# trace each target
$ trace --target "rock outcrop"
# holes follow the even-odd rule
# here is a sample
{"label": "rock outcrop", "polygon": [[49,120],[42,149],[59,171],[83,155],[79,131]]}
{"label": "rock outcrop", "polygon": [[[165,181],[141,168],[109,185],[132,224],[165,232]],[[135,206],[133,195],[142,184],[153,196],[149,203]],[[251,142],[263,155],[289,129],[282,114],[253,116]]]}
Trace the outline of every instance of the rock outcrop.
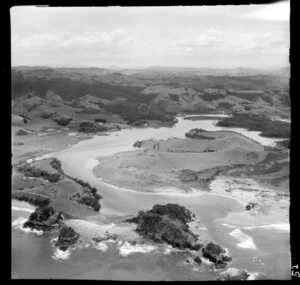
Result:
{"label": "rock outcrop", "polygon": [[209,243],[203,248],[202,249],[203,257],[208,259],[210,262],[214,263],[215,267],[218,269],[224,268],[227,264],[228,262],[232,261],[232,258],[227,255],[225,249],[224,249],[220,246],[213,243]]}
{"label": "rock outcrop", "polygon": [[57,241],[54,246],[58,246],[60,250],[64,250],[64,251],[68,249],[70,245],[75,244],[77,241],[79,237],[79,233],[78,233],[72,228],[65,225],[60,229],[60,231],[59,236]]}
{"label": "rock outcrop", "polygon": [[55,212],[55,211],[52,206],[46,206],[44,207],[40,207],[35,210],[29,217],[28,221],[24,223],[23,227],[28,227],[32,229],[47,231],[51,230],[54,227],[58,225],[63,219],[63,214],[60,212]]}
{"label": "rock outcrop", "polygon": [[189,210],[176,204],[168,204],[164,205],[155,205],[151,210],[144,212],[145,211],[140,211],[138,216],[127,220],[127,222],[132,222],[137,223],[136,231],[141,235],[156,242],[165,242],[170,244],[174,247],[181,249],[199,250],[203,245],[199,242],[196,235],[190,231],[187,223],[193,221],[194,215]]}
{"label": "rock outcrop", "polygon": [[93,241],[97,243],[104,241],[111,240],[115,240],[117,239],[117,235],[115,234],[110,234],[108,231],[107,233],[106,231],[105,236],[101,237],[98,237],[92,238]]}
{"label": "rock outcrop", "polygon": [[197,256],[192,260],[195,260],[193,261],[197,263],[197,264],[201,265],[202,261],[200,257],[198,256]]}

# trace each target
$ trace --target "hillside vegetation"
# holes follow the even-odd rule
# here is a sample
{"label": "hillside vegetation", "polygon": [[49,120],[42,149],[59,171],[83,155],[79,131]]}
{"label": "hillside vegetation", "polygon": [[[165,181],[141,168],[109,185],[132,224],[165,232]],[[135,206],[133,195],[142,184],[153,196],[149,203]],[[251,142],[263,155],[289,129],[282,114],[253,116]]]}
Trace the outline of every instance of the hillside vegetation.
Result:
{"label": "hillside vegetation", "polygon": [[[161,68],[155,69],[129,70],[112,71],[108,69],[94,68],[49,68],[27,67],[15,67],[12,71],[12,86],[13,112],[19,115],[26,114],[20,106],[24,106],[27,115],[37,112],[45,105],[55,109],[68,110],[75,116],[78,114],[86,116],[104,114],[116,114],[129,123],[139,120],[149,120],[172,121],[175,113],[204,113],[224,111],[229,112],[242,112],[260,114],[273,114],[289,116],[290,101],[289,92],[289,80],[288,73],[276,73],[256,74],[249,72],[249,74],[235,72],[234,74],[220,75],[215,71],[202,73],[195,69],[185,71],[180,69],[169,70]],[[43,118],[47,119],[47,114],[41,114]]]}

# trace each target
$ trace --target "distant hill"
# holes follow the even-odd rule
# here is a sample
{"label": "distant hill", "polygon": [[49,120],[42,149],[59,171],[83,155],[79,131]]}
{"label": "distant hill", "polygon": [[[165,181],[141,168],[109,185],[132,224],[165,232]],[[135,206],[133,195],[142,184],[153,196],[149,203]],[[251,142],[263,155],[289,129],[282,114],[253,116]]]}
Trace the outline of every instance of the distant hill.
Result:
{"label": "distant hill", "polygon": [[[92,112],[96,110],[104,110],[109,113],[120,115],[123,119],[130,121],[140,119],[157,119],[167,120],[169,115],[184,112],[193,113],[226,111],[227,112],[246,112],[278,114],[288,114],[290,105],[289,90],[289,69],[285,68],[259,74],[257,69],[246,69],[241,67],[234,69],[222,69],[178,67],[152,67],[141,69],[126,69],[114,70],[106,68],[90,67],[50,67],[18,66],[12,68],[12,100],[31,94],[45,100],[59,100],[63,104],[69,104],[76,108],[86,108],[85,113]],[[96,98],[91,101],[85,98]],[[22,104],[21,100],[18,104]]]}

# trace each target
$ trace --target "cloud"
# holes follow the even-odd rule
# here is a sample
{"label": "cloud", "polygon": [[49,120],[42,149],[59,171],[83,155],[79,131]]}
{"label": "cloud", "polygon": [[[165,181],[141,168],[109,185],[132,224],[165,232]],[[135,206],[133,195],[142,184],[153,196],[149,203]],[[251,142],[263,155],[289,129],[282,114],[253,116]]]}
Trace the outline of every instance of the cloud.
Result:
{"label": "cloud", "polygon": [[222,37],[220,32],[214,29],[211,28],[209,29],[203,33],[196,35],[198,36],[183,39],[175,42],[175,44],[182,48],[183,51],[190,52],[196,51],[200,48],[211,47],[219,46],[223,41]]}
{"label": "cloud", "polygon": [[263,5],[263,7],[260,7],[248,13],[246,13],[240,16],[240,17],[245,18],[261,20],[278,21],[289,21],[290,17],[290,5],[289,1],[284,1],[270,5]]}
{"label": "cloud", "polygon": [[247,39],[246,44],[244,45],[238,45],[234,50],[235,52],[240,53],[265,53],[279,51],[287,51],[285,50],[289,48],[289,38],[288,38],[286,33],[285,33],[281,31],[272,33],[268,32],[259,34],[244,35],[245,39]]}
{"label": "cloud", "polygon": [[44,33],[34,34],[28,37],[22,38],[16,35],[12,35],[12,47],[13,51],[57,51],[63,49],[76,49],[80,48],[85,49],[103,49],[116,48],[120,47],[124,48],[129,45],[139,43],[139,40],[128,32],[120,29],[117,29],[111,32],[87,32],[80,34],[76,34],[67,32],[63,33],[56,34],[48,33]]}

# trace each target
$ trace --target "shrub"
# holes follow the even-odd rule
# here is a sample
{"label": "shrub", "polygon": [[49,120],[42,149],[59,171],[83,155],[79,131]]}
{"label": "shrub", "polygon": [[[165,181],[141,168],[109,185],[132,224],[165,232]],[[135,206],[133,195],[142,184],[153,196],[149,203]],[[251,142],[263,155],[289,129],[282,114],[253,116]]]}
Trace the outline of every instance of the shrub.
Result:
{"label": "shrub", "polygon": [[106,119],[97,118],[95,118],[94,122],[96,123],[98,122],[105,123],[103,124],[107,123]]}
{"label": "shrub", "polygon": [[200,134],[204,131],[201,129],[197,129],[197,128],[195,129],[191,129],[189,132],[185,133],[185,136],[188,138],[197,139],[214,140],[216,139],[213,137],[206,136],[202,134]]}
{"label": "shrub", "polygon": [[53,115],[54,114],[50,112],[46,112],[42,114],[41,117],[41,118],[46,119],[51,118]]}
{"label": "shrub", "polygon": [[79,132],[90,133],[94,133],[98,132],[107,131],[107,128],[103,126],[101,126],[91,122],[82,122],[79,127]]}
{"label": "shrub", "polygon": [[73,119],[68,117],[62,116],[56,116],[58,117],[54,117],[53,119],[58,125],[63,126],[67,126]]}
{"label": "shrub", "polygon": [[141,147],[143,142],[141,141],[136,141],[133,146],[134,147]]}
{"label": "shrub", "polygon": [[56,159],[58,158],[53,158],[50,163],[51,166],[56,170],[60,172],[62,171],[62,167],[61,169],[62,164],[61,164],[60,160]]}
{"label": "shrub", "polygon": [[34,177],[39,178],[40,177],[53,183],[59,181],[61,177],[61,174],[57,173],[52,173],[54,174],[47,172],[47,171],[36,168],[27,164],[26,164],[18,167],[17,170],[24,173],[25,176]]}
{"label": "shrub", "polygon": [[26,131],[21,129],[19,130],[15,133],[17,136],[23,135],[27,135],[30,134]]}
{"label": "shrub", "polygon": [[16,191],[11,194],[12,199],[17,199],[15,200],[27,202],[32,205],[40,207],[48,206],[49,205],[51,201],[50,198],[46,198],[42,196],[36,195],[29,193],[21,191]]}
{"label": "shrub", "polygon": [[227,102],[222,102],[220,103],[219,103],[218,107],[220,108],[229,109],[230,109],[235,105]]}

